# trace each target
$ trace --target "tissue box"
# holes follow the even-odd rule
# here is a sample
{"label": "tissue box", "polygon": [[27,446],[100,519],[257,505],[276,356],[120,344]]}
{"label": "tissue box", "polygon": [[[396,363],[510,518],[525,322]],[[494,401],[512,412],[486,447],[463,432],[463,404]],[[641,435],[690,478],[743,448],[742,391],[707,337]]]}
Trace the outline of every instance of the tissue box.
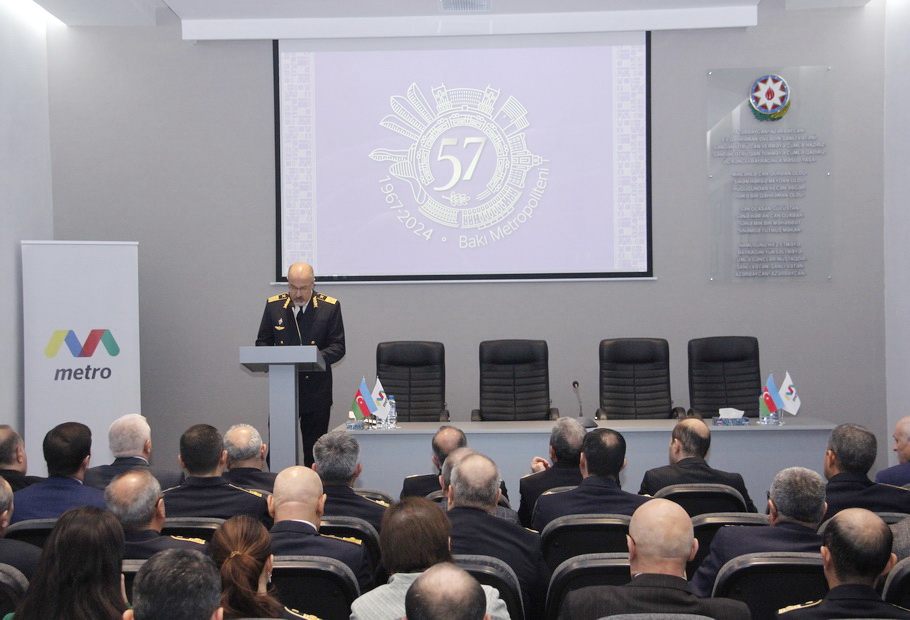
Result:
{"label": "tissue box", "polygon": [[719,426],[746,426],[750,424],[749,418],[744,417],[736,418],[722,418],[717,416],[712,418],[714,425]]}

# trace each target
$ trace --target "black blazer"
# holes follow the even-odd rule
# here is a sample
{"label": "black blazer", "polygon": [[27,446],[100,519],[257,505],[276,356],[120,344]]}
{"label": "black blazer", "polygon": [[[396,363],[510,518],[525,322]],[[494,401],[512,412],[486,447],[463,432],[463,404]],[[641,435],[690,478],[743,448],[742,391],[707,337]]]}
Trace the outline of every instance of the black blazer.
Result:
{"label": "black blazer", "polygon": [[113,463],[90,468],[86,472],[84,484],[104,490],[113,478],[120,474],[135,468],[146,468],[158,481],[162,490],[177,486],[181,483],[184,477],[182,472],[150,465],[145,459],[138,457],[116,457]]}
{"label": "black blazer", "polygon": [[749,512],[758,512],[744,484],[743,477],[737,473],[731,473],[711,468],[703,458],[690,457],[682,459],[678,463],[649,470],[644,475],[639,493],[643,495],[653,495],[662,488],[675,484],[694,484],[698,483],[715,484],[724,484],[737,490],[743,497]]}
{"label": "black blazer", "polygon": [[830,478],[826,487],[826,499],[828,507],[824,520],[829,519],[843,509],[854,507],[865,508],[874,512],[899,512],[910,513],[910,490],[885,484],[874,483],[866,475],[854,473],[840,473]]}
{"label": "black blazer", "polygon": [[370,589],[373,584],[373,568],[368,556],[361,544],[329,536],[320,535],[312,525],[301,521],[284,520],[277,523],[270,530],[272,553],[277,556],[296,555],[312,555],[333,558],[346,564],[356,576],[362,593]]}
{"label": "black blazer", "polygon": [[269,472],[254,468],[237,468],[222,472],[222,477],[233,484],[248,489],[271,491],[272,493],[277,472]]}
{"label": "black blazer", "polygon": [[520,479],[520,503],[518,514],[521,524],[526,527],[531,527],[534,507],[540,495],[553,488],[564,486],[577,486],[582,482],[582,476],[578,464],[573,464],[557,461],[550,468],[543,471],[526,475]]}
{"label": "black blazer", "polygon": [[561,516],[573,514],[622,514],[631,516],[636,509],[651,498],[623,491],[615,481],[595,476],[590,476],[582,480],[581,484],[574,489],[554,494],[543,494],[538,498],[532,521],[532,527],[539,532],[551,521]]}

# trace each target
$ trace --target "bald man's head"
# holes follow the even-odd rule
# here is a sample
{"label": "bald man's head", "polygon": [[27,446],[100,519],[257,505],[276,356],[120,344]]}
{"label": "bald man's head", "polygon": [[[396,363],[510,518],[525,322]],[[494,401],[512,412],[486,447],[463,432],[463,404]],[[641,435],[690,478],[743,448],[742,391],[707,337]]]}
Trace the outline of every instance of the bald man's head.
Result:
{"label": "bald man's head", "polygon": [[629,531],[630,543],[630,562],[633,574],[640,573],[655,573],[685,576],[686,563],[693,556],[696,549],[691,519],[684,509],[674,502],[657,498],[648,501],[640,506],[632,515]]}
{"label": "bald man's head", "polygon": [[457,463],[452,471],[450,495],[450,506],[469,507],[480,508],[489,511],[494,510],[499,498],[500,488],[500,476],[496,464],[488,457],[482,454],[474,453],[466,456]]}
{"label": "bald man's head", "polygon": [[826,573],[830,587],[845,583],[873,585],[881,574],[893,565],[894,559],[892,552],[893,535],[891,530],[877,514],[861,508],[850,508],[839,512],[826,524],[822,552]]}
{"label": "bald man's head", "polygon": [[289,267],[287,276],[289,293],[292,300],[297,307],[303,307],[308,304],[312,296],[315,283],[315,278],[312,266],[306,263],[295,263]]}
{"label": "bald man's head", "polygon": [[163,502],[160,485],[156,478],[149,472],[148,468],[136,468],[114,477],[104,491],[106,507],[118,520],[125,531],[135,531],[147,529],[161,530],[165,514],[159,503]]}
{"label": "bald man's head", "polygon": [[310,468],[299,466],[295,466],[282,470],[277,476],[274,483],[273,494],[267,498],[270,512],[276,522],[295,519],[309,521],[318,527],[323,512],[325,497],[321,480],[318,474]]}
{"label": "bald man's head", "polygon": [[705,458],[710,447],[710,432],[706,424],[701,419],[693,418],[687,418],[677,423],[672,432],[670,451],[670,459],[672,464],[684,458]]}
{"label": "bald man's head", "polygon": [[897,455],[900,464],[910,462],[910,415],[901,419],[897,422],[892,436],[894,440],[893,450]]}
{"label": "bald man's head", "polygon": [[447,425],[442,425],[432,439],[433,461],[437,468],[441,469],[445,461],[450,454],[457,449],[467,446],[467,440],[465,434],[459,429],[455,427]]}
{"label": "bald man's head", "polygon": [[4,424],[0,426],[0,468],[18,471],[24,474],[27,470],[27,463],[24,446],[24,441],[17,431],[10,426]]}
{"label": "bald man's head", "polygon": [[423,572],[413,583],[406,593],[405,604],[407,618],[414,620],[480,620],[485,617],[486,607],[486,596],[479,582],[464,570],[454,564],[442,562],[435,565]]}

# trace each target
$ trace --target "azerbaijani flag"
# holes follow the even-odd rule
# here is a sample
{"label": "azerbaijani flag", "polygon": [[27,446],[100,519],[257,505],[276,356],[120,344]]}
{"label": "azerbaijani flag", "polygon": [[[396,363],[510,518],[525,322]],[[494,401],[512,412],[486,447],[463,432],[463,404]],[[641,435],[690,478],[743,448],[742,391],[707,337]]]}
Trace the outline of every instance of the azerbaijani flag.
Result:
{"label": "azerbaijani flag", "polygon": [[375,415],[379,418],[385,420],[389,413],[391,408],[388,398],[378,377],[377,377],[375,385],[371,394],[372,399],[376,406]]}
{"label": "azerbaijani flag", "polygon": [[766,384],[765,392],[769,394],[773,400],[776,410],[785,409],[785,404],[779,393],[774,380],[773,374],[769,374]]}
{"label": "azerbaijani flag", "polygon": [[[764,417],[779,410],[766,385],[765,386],[762,393],[760,407],[761,417]],[[766,415],[765,411],[769,412]]]}
{"label": "azerbaijani flag", "polygon": [[787,372],[783,383],[779,392],[779,396],[783,399],[783,408],[788,412],[794,415],[797,414],[801,404],[801,401],[796,391],[796,389],[788,372]]}
{"label": "azerbaijani flag", "polygon": [[357,418],[364,418],[374,414],[377,410],[376,405],[365,382],[364,377],[355,395],[351,405],[351,410]]}

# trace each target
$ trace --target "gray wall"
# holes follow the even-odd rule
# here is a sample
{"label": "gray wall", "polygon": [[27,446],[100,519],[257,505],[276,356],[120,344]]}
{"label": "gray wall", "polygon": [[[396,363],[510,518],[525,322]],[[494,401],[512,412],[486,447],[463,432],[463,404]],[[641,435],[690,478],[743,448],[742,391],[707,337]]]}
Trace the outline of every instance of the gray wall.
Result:
{"label": "gray wall", "polygon": [[[467,419],[477,402],[477,342],[507,337],[545,338],[549,343],[553,403],[568,415],[577,409],[570,381],[579,379],[587,413],[596,406],[597,346],[602,337],[658,336],[670,340],[675,400],[686,406],[686,342],[693,337],[744,333],[760,338],[764,373],[790,371],[798,385],[807,415],[866,424],[881,438],[879,466],[886,462],[882,135],[885,8],[882,0],[858,9],[788,11],[781,0],[763,0],[757,28],[652,34],[652,165],[655,280],[627,282],[326,285],[321,290],[343,300],[349,353],[336,368],[333,425],[342,421],[361,375],[372,382],[376,342],[397,339],[434,339],[447,345],[448,403],[455,421]],[[157,28],[73,28],[49,33],[49,74],[55,234],[58,239],[138,240],[140,244],[140,291],[143,411],[152,421],[159,463],[172,460],[180,433],[193,422],[208,422],[223,428],[242,419],[265,427],[267,379],[248,375],[236,364],[238,345],[252,344],[265,298],[281,290],[269,286],[274,270],[274,173],[271,42],[184,42],[175,17],[163,15]],[[862,80],[862,108],[832,102],[828,162],[836,185],[831,210],[834,253],[831,282],[760,282],[721,284],[708,282],[708,213],[705,172],[705,75],[710,68],[827,65],[841,78]],[[413,456],[423,467],[429,455]]]}

